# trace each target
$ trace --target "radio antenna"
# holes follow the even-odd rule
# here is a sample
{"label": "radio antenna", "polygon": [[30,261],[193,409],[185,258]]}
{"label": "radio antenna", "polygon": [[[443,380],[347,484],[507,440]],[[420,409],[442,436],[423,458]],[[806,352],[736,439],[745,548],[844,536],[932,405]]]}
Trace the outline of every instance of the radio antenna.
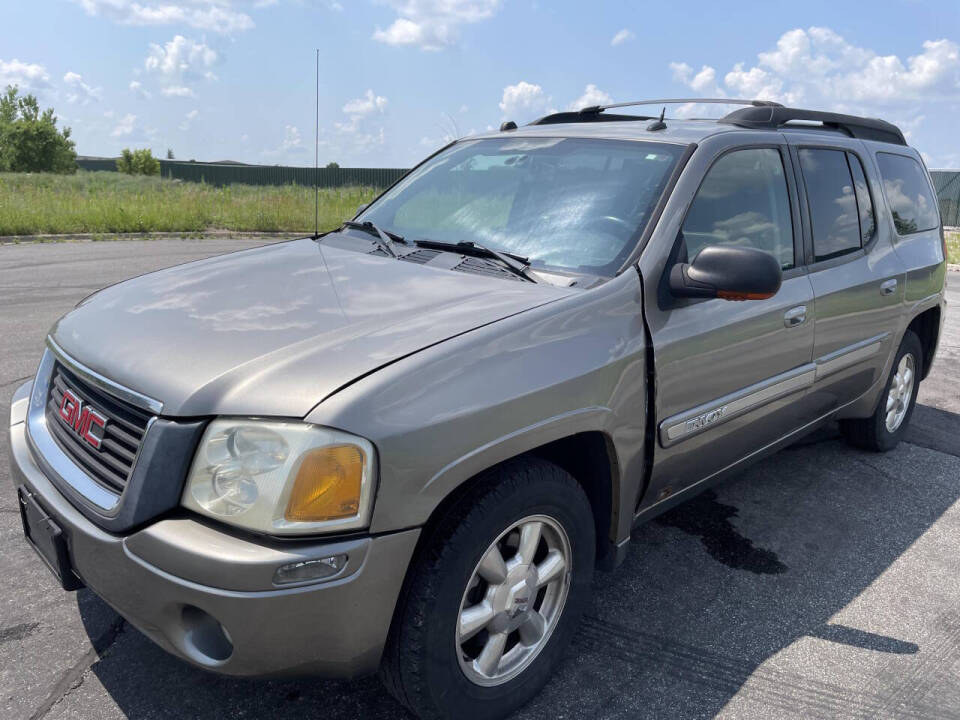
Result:
{"label": "radio antenna", "polygon": [[319,48],[316,49],[315,82],[316,105],[315,110],[315,166],[314,179],[315,201],[315,231],[313,237],[314,241],[319,238]]}

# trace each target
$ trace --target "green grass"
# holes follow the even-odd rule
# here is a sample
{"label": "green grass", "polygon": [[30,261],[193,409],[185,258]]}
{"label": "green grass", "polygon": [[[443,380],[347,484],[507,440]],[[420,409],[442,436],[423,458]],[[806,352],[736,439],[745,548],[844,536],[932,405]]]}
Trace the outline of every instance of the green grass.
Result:
{"label": "green grass", "polygon": [[[0,236],[13,235],[88,233],[101,234],[139,232],[201,232],[219,230],[269,232],[280,231],[311,232],[314,224],[314,193],[312,188],[291,185],[276,187],[236,185],[220,188],[205,184],[129,176],[113,172],[79,172],[74,175],[0,173]],[[376,192],[371,188],[346,187],[320,189],[320,229],[331,229],[355,214],[358,205],[368,202]]]}
{"label": "green grass", "polygon": [[946,234],[947,256],[950,263],[960,264],[960,232],[947,232]]}

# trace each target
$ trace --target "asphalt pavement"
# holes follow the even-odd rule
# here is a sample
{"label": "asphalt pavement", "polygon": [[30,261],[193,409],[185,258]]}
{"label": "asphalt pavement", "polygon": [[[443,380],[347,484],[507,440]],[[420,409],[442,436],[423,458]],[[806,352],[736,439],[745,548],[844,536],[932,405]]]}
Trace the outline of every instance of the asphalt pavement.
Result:
{"label": "asphalt pavement", "polygon": [[[627,560],[615,573],[596,573],[594,603],[566,659],[546,689],[517,718],[960,718],[960,329],[960,275],[951,274],[947,325],[933,373],[923,385],[908,439],[893,452],[880,455],[852,450],[829,427],[635,531]],[[224,679],[184,664],[153,645],[88,590],[65,594],[24,542],[8,468],[6,431],[0,437],[0,716],[6,718],[309,718],[374,720],[406,716],[373,678],[350,682]],[[34,372],[48,327],[87,293],[126,277],[259,243],[255,240],[215,239],[0,246],[0,417],[6,419],[12,390]]]}

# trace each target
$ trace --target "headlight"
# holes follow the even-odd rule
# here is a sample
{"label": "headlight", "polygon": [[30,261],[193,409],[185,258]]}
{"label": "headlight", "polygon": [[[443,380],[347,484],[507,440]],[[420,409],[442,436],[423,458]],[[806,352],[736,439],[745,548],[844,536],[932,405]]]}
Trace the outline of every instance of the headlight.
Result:
{"label": "headlight", "polygon": [[304,423],[235,419],[217,419],[207,427],[191,468],[182,500],[184,507],[241,528],[276,534],[297,534],[362,528],[369,524],[375,475],[375,455],[370,441],[343,432]]}

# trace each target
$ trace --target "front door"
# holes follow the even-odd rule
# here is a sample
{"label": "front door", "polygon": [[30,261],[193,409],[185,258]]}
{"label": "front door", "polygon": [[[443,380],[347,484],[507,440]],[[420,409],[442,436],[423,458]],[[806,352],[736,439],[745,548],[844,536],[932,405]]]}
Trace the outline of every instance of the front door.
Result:
{"label": "front door", "polygon": [[750,456],[813,419],[802,401],[813,380],[814,307],[812,286],[803,267],[798,204],[790,156],[785,143],[720,151],[712,161],[684,216],[672,255],[679,262],[691,260],[707,245],[743,245],[770,252],[779,260],[784,274],[782,286],[774,296],[764,300],[684,299],[665,297],[662,288],[657,306],[646,308],[653,347],[656,376],[656,445],[651,482],[642,505],[647,507]]}

